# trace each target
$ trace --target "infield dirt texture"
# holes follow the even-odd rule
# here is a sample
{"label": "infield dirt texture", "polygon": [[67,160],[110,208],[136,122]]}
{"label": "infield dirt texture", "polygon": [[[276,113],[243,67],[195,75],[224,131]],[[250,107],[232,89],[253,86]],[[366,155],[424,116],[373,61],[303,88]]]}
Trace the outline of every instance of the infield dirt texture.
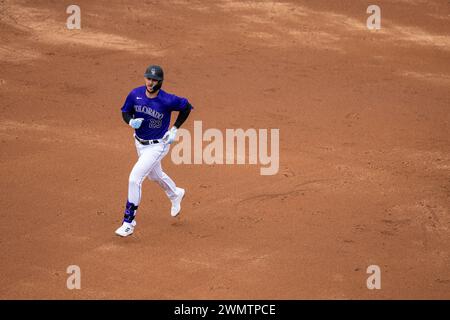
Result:
{"label": "infield dirt texture", "polygon": [[[136,1],[75,1],[81,9],[81,30],[66,28],[68,1],[17,1],[1,0],[0,5],[0,191],[0,299],[379,299],[450,299],[450,2],[442,0],[350,1]],[[145,180],[135,233],[129,238],[118,238],[113,231],[120,225],[127,193],[128,175],[137,158],[131,129],[122,121],[120,109],[130,89],[143,85],[143,73],[149,64],[160,64],[165,70],[164,90],[188,98],[195,108],[182,128],[193,131],[194,121],[202,121],[203,129],[279,129],[279,173],[272,175],[260,175],[260,165],[174,164],[169,153],[162,163],[164,170],[187,192],[179,219],[170,217],[170,203],[158,185]],[[373,3],[381,8],[381,30],[367,30],[367,9]],[[369,290],[366,285],[369,265],[379,265],[381,272],[381,290]],[[67,290],[68,265],[81,267],[81,290]]]}

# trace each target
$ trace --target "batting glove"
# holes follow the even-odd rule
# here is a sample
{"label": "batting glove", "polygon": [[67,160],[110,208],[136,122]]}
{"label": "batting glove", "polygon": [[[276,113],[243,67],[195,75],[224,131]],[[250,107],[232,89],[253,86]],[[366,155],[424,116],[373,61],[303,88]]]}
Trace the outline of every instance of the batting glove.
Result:
{"label": "batting glove", "polygon": [[144,118],[138,118],[134,119],[131,119],[129,123],[129,124],[132,128],[136,129],[140,128],[141,125],[144,120]]}
{"label": "batting glove", "polygon": [[168,131],[167,131],[163,137],[163,141],[168,144],[169,144],[173,143],[176,137],[177,132],[177,128],[174,126]]}

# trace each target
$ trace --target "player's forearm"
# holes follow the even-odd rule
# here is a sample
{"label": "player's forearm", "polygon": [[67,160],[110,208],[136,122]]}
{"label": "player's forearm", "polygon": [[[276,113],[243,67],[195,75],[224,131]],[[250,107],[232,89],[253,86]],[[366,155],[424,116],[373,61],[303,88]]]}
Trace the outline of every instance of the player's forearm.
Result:
{"label": "player's forearm", "polygon": [[174,125],[177,129],[181,127],[181,125],[185,122],[189,115],[191,111],[192,107],[193,106],[189,104],[191,103],[187,103],[186,107],[184,110],[180,111]]}
{"label": "player's forearm", "polygon": [[122,114],[123,120],[127,123],[125,124],[129,124],[130,120],[133,119],[133,113],[131,112],[122,112]]}

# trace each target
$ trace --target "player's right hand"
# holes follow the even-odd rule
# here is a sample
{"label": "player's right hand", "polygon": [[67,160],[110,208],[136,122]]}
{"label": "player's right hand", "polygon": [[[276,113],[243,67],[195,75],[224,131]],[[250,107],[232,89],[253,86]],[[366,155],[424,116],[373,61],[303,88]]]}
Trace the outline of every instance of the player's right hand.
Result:
{"label": "player's right hand", "polygon": [[137,118],[135,119],[131,119],[129,123],[129,124],[132,128],[137,129],[139,128],[144,120],[144,118]]}

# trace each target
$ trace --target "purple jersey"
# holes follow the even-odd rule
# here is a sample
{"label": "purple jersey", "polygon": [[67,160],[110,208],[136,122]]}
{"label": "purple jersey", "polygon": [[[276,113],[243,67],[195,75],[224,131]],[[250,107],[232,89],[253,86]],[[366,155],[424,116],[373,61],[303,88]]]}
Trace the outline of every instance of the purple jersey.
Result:
{"label": "purple jersey", "polygon": [[160,89],[156,98],[148,98],[146,95],[146,86],[142,86],[132,90],[127,97],[123,106],[121,109],[122,112],[131,112],[134,114],[134,118],[145,118],[140,128],[135,130],[136,135],[140,138],[146,140],[158,139],[162,138],[168,129],[170,124],[171,111],[182,111],[186,106],[189,101],[185,98],[170,94]]}

